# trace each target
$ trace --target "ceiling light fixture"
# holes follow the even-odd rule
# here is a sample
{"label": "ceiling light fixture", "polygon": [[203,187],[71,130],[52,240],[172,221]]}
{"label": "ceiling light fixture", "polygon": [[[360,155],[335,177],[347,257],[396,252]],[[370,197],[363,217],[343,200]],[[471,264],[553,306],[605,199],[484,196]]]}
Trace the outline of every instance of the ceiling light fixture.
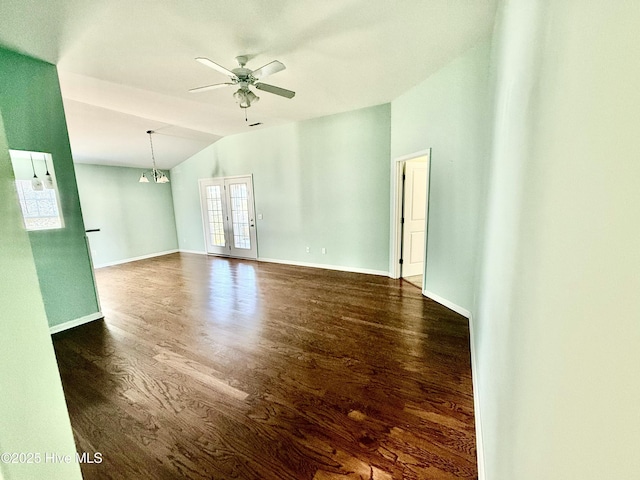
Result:
{"label": "ceiling light fixture", "polygon": [[150,181],[148,175],[153,179],[155,183],[169,183],[170,181],[167,175],[162,171],[156,168],[156,163],[154,153],[152,138],[152,134],[156,132],[150,130],[146,132],[149,136],[150,146],[151,150],[152,166],[152,170],[143,172],[139,179],[139,183],[149,183]]}
{"label": "ceiling light fixture", "polygon": [[250,107],[252,103],[259,101],[259,97],[252,92],[248,87],[240,87],[236,93],[234,93],[234,97],[241,108],[245,109]]}
{"label": "ceiling light fixture", "polygon": [[48,166],[46,158],[46,154],[43,154],[43,159],[45,164],[46,170],[45,178],[44,179],[43,183],[45,188],[48,189],[52,189],[54,188],[54,184],[53,179],[50,173],[49,174]]}
{"label": "ceiling light fixture", "polygon": [[31,181],[31,186],[33,191],[42,191],[44,188],[43,182],[38,178],[35,172],[35,170],[32,153],[31,155],[30,153],[31,164],[32,164],[33,177]]}

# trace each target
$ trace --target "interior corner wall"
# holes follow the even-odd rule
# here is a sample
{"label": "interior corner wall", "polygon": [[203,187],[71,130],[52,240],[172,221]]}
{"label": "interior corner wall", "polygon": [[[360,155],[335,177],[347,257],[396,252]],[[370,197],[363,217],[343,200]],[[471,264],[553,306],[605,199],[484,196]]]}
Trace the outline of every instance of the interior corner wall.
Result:
{"label": "interior corner wall", "polygon": [[0,453],[29,452],[40,454],[40,462],[36,463],[37,458],[32,458],[33,463],[0,461],[0,478],[19,480],[45,478],[55,480],[82,479],[78,463],[45,462],[45,452],[75,456],[75,447],[72,432],[45,312],[30,243],[22,222],[8,149],[5,138],[0,109],[0,251],[0,386]]}
{"label": "interior corner wall", "polygon": [[[197,179],[224,176],[253,174],[256,212],[264,217],[257,220],[258,253],[261,258],[388,272],[389,237],[390,131],[390,105],[386,104],[354,111],[225,137],[171,170],[172,187],[179,243],[182,250],[204,251],[204,238]],[[326,247],[326,255],[320,252]]]}
{"label": "interior corner wall", "polygon": [[636,38],[640,21],[640,2],[503,1],[495,37],[496,95],[493,150],[490,163],[489,193],[478,313],[474,318],[479,400],[487,480],[504,480],[636,478],[640,469],[640,408],[640,378],[636,369],[640,363],[640,208],[640,88],[640,44]]}
{"label": "interior corner wall", "polygon": [[58,230],[28,232],[30,239],[45,307],[50,327],[99,312],[78,194],[56,66],[0,48],[0,108],[3,113],[7,140],[10,149],[45,152],[51,153],[55,169],[65,227]]}
{"label": "interior corner wall", "polygon": [[426,290],[470,311],[474,309],[474,292],[479,259],[479,244],[481,240],[486,189],[486,169],[491,141],[491,91],[489,79],[491,43],[489,38],[450,63],[409,91],[391,102],[391,161],[431,147],[431,159],[428,225],[428,250],[426,255],[425,276]]}
{"label": "interior corner wall", "polygon": [[87,229],[101,229],[88,234],[95,268],[137,258],[178,250],[173,202],[170,184],[138,183],[142,169],[123,167],[80,164],[76,164],[75,168],[84,221]]}

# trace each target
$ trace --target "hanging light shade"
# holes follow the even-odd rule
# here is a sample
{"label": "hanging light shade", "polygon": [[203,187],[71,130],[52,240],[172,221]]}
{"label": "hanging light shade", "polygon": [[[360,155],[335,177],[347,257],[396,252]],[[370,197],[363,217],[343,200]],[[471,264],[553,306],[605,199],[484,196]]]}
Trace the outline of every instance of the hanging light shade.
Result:
{"label": "hanging light shade", "polygon": [[33,156],[30,154],[31,163],[32,165],[33,177],[31,181],[31,186],[33,191],[42,191],[44,188],[43,182],[38,178],[35,172],[35,169],[33,160]]}
{"label": "hanging light shade", "polygon": [[150,145],[152,162],[152,170],[143,172],[142,173],[139,179],[139,183],[150,183],[149,176],[153,179],[154,183],[169,183],[170,181],[166,173],[161,170],[157,169],[156,164],[153,146],[152,134],[156,132],[150,130],[146,132],[149,136]]}
{"label": "hanging light shade", "polygon": [[249,104],[256,103],[260,98],[254,93],[250,90],[247,90],[246,96],[249,103]]}
{"label": "hanging light shade", "polygon": [[46,173],[43,182],[45,188],[48,189],[52,189],[54,188],[54,184],[53,179],[49,172],[46,158],[46,154],[42,156],[45,163],[46,171]]}
{"label": "hanging light shade", "polygon": [[238,91],[234,93],[234,98],[241,108],[250,108],[251,104],[257,102],[259,99],[259,97],[246,87],[241,87]]}
{"label": "hanging light shade", "polygon": [[233,94],[234,98],[241,108],[248,108],[249,106],[247,102],[245,93],[243,89],[239,89],[238,91]]}

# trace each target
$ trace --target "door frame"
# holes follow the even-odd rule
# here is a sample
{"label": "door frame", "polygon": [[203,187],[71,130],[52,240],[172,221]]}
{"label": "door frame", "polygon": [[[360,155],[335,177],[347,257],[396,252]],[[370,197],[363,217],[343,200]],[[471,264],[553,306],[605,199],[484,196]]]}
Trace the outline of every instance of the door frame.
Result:
{"label": "door frame", "polygon": [[[201,212],[203,235],[205,254],[209,255],[236,258],[241,258],[249,260],[258,260],[259,254],[257,224],[255,210],[255,194],[253,174],[247,174],[243,175],[238,175],[218,177],[210,177],[198,179],[199,193],[199,200]],[[231,253],[210,253],[208,250],[207,228],[205,224],[206,220],[206,216],[203,209],[202,194],[202,187],[203,183],[213,180],[220,180],[224,184],[225,180],[242,179],[249,178],[251,186],[251,196],[252,204],[250,205],[253,210],[254,216],[252,229],[253,227],[255,234],[256,257],[239,257]],[[230,206],[227,205],[227,210],[222,212],[228,216],[230,213]],[[225,230],[225,237],[227,232]]]}
{"label": "door frame", "polygon": [[403,174],[404,164],[408,161],[416,159],[420,157],[427,157],[427,205],[425,225],[424,266],[424,270],[422,290],[424,295],[426,275],[428,235],[429,214],[430,204],[429,200],[430,194],[431,170],[431,148],[430,148],[395,158],[392,163],[391,168],[391,180],[392,184],[391,191],[391,218],[390,259],[390,277],[394,279],[399,279],[401,275],[401,266],[399,262],[401,257],[402,241],[402,227],[401,223],[403,203]]}

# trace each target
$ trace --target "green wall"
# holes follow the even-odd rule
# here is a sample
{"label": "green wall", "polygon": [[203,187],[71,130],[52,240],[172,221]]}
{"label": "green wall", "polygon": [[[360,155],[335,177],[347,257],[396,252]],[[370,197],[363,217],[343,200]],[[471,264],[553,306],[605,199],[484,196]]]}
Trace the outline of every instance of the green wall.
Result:
{"label": "green wall", "polygon": [[640,471],[640,378],[637,373],[640,362],[640,164],[640,44],[637,40],[640,21],[640,2],[600,2],[512,0],[503,2],[495,38],[496,111],[492,154],[482,281],[478,283],[479,307],[474,318],[480,401],[487,480],[637,479]]}
{"label": "green wall", "polygon": [[0,107],[4,116],[7,141],[11,149],[52,153],[65,225],[65,229],[34,232],[29,232],[37,273],[46,311],[50,326],[55,325],[96,313],[98,309],[77,189],[56,67],[50,64],[17,54],[0,48]]}
{"label": "green wall", "polygon": [[178,248],[171,188],[170,184],[139,183],[140,169],[120,167],[76,164],[75,170],[86,229],[98,228],[102,231],[88,234],[90,240],[94,263],[96,267],[138,257],[174,250]]}
{"label": "green wall", "polygon": [[491,137],[491,93],[489,77],[490,40],[486,40],[458,58],[391,103],[391,155],[393,159],[431,148],[431,158],[428,229],[428,247],[426,267],[426,289],[470,311],[474,305],[475,277],[479,262],[479,243],[481,239],[486,181],[486,169]]}
{"label": "green wall", "polygon": [[0,379],[0,452],[41,452],[41,464],[33,465],[15,464],[0,462],[0,477],[9,480],[28,480],[42,478],[57,480],[81,479],[79,466],[75,463],[45,463],[44,452],[53,452],[59,455],[75,455],[75,447],[48,326],[31,247],[28,236],[23,226],[2,120],[0,116],[0,226],[0,308],[0,364],[2,368]]}
{"label": "green wall", "polygon": [[[389,249],[390,106],[386,104],[346,113],[225,137],[173,169],[171,178],[179,244],[182,250],[204,251],[204,245],[197,179],[219,176],[253,174],[255,195],[256,213],[264,216],[257,223],[259,257],[272,259],[320,264],[387,272]],[[327,254],[321,254],[321,248],[327,248]],[[306,245],[312,249],[310,253],[305,252]]]}

